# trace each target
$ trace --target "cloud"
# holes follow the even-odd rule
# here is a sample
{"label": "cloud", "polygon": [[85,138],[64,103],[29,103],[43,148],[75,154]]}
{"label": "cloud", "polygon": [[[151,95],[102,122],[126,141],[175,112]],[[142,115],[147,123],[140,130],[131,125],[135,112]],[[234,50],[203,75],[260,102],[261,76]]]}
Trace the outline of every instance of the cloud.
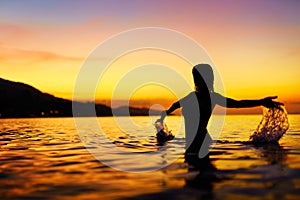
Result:
{"label": "cloud", "polygon": [[6,35],[24,34],[22,35],[27,34],[31,32],[25,28],[24,28],[19,25],[10,24],[6,23],[0,23],[1,35],[1,36]]}
{"label": "cloud", "polygon": [[4,23],[0,23],[0,40],[1,38],[0,44],[2,45],[6,45],[10,42],[12,41],[15,43],[17,43],[22,40],[26,40],[32,36],[33,35],[31,30],[20,25]]}
{"label": "cloud", "polygon": [[288,104],[299,105],[300,105],[300,101],[297,101],[293,102],[288,102]]}
{"label": "cloud", "polygon": [[77,57],[66,56],[50,52],[26,49],[16,48],[12,47],[8,47],[0,45],[0,61],[5,62],[11,62],[26,63],[39,62],[55,60],[56,61],[81,61],[85,58]]}

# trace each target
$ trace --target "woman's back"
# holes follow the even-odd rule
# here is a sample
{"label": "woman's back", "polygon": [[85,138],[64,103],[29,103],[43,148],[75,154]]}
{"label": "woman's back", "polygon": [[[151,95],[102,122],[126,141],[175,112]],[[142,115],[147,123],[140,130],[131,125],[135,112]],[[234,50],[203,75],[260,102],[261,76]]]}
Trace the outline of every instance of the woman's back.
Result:
{"label": "woman's back", "polygon": [[195,91],[197,92],[192,92],[188,95],[179,101],[182,108],[182,113],[184,117],[186,122],[194,123],[197,124],[198,128],[201,129],[206,129],[207,125],[213,109],[214,105],[212,105],[211,97],[210,93],[200,92]]}
{"label": "woman's back", "polygon": [[[212,105],[211,96],[209,92],[199,92],[195,91],[197,92],[192,92],[184,98],[180,100],[180,104],[182,107],[182,113],[184,117],[185,121],[186,144],[187,150],[191,153],[199,152],[202,144],[207,134],[207,125],[211,115],[214,105]],[[196,140],[198,142],[192,142]]]}

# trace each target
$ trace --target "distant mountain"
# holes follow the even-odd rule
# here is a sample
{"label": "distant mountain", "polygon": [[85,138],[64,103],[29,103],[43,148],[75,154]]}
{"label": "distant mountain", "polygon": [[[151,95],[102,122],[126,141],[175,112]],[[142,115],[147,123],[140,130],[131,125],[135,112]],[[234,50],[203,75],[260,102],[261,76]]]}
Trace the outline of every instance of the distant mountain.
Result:
{"label": "distant mountain", "polygon": [[123,106],[121,107],[120,107],[113,109],[113,114],[117,116],[128,116],[130,114],[132,116],[144,116],[155,115],[159,115],[161,111],[155,110],[150,110],[147,108],[139,108]]}
{"label": "distant mountain", "polygon": [[[72,113],[72,101],[65,99],[56,97],[50,94],[41,92],[41,91],[29,85],[23,83],[10,81],[0,78],[0,118],[10,118],[33,117],[63,117],[82,116],[91,116],[90,111],[91,103],[73,102],[77,105],[79,112],[77,113]],[[128,116],[128,107],[122,107],[114,109],[113,114],[111,108],[102,104],[95,104],[95,110],[97,116],[112,116],[112,114],[120,116]],[[149,109],[145,108],[138,108],[130,107],[129,110],[130,115],[135,116],[145,116],[149,114]],[[151,110],[150,114],[155,115],[160,113],[156,110]]]}
{"label": "distant mountain", "polygon": [[[0,113],[1,117],[9,118],[14,117],[69,117],[73,116],[72,111],[72,101],[61,98],[58,98],[50,94],[44,93],[33,87],[29,85],[22,83],[5,80],[0,78]],[[95,107],[98,116],[112,116],[111,108],[101,104],[97,104]],[[89,113],[85,112],[84,113],[85,109],[88,105],[88,103],[75,102],[83,109],[80,109],[81,113],[76,113],[77,116],[89,116]]]}

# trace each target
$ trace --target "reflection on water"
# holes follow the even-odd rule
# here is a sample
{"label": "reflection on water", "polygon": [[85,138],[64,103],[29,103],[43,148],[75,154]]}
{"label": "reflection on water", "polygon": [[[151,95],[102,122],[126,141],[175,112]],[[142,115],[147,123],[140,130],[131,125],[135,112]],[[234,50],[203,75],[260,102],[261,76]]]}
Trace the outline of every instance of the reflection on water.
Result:
{"label": "reflection on water", "polygon": [[[163,198],[184,199],[242,199],[246,198],[257,199],[298,199],[300,195],[300,115],[289,116],[290,128],[279,144],[262,145],[258,146],[236,141],[247,141],[251,132],[255,129],[261,116],[228,116],[222,133],[218,141],[211,150],[210,156],[202,161],[183,157],[184,139],[182,134],[178,131],[179,117],[169,117],[168,124],[174,133],[178,133],[174,139],[161,149],[156,144],[154,136],[155,130],[148,127],[139,126],[139,130],[131,130],[131,132],[122,132],[112,127],[113,118],[101,118],[104,129],[109,130],[108,137],[111,142],[107,146],[112,147],[118,146],[124,153],[114,155],[104,156],[106,164],[101,163],[88,152],[94,148],[87,149],[81,141],[72,118],[50,119],[0,119],[0,199],[124,199],[128,198],[143,199],[159,199]],[[124,163],[124,165],[135,166],[139,169],[150,167],[147,163],[147,154],[141,154],[133,160],[127,152],[154,152],[159,150],[165,152],[157,157],[157,165],[176,159],[172,163],[159,170],[150,172],[136,173],[122,172],[112,168],[107,165]],[[149,117],[135,117],[135,121],[140,124],[149,124]],[[91,134],[91,127],[87,126],[86,131]]]}

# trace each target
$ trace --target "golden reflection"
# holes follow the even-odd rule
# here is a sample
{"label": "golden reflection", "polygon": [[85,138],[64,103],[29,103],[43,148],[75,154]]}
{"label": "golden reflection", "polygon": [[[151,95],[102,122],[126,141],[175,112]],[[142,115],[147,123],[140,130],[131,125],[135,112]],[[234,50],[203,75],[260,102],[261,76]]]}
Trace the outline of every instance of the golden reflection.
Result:
{"label": "golden reflection", "polygon": [[[0,153],[0,184],[2,188],[3,199],[41,199],[47,197],[66,199],[96,199],[100,197],[106,199],[127,198],[160,198],[166,196],[175,198],[179,193],[186,198],[197,196],[207,198],[228,199],[232,197],[259,199],[263,197],[278,198],[295,197],[294,191],[299,187],[299,153],[297,143],[299,136],[298,125],[300,121],[295,116],[291,118],[291,128],[283,138],[280,144],[264,145],[257,146],[249,143],[224,141],[216,144],[211,150],[209,157],[201,160],[193,158],[184,158],[179,148],[184,146],[182,135],[178,135],[166,147],[173,150],[168,153],[172,156],[181,155],[174,163],[160,170],[142,173],[128,173],[115,170],[101,162],[91,155],[80,140],[78,134],[74,129],[74,123],[72,118],[42,119],[12,119],[2,120],[3,127],[0,131],[1,148]],[[111,128],[113,118],[101,118],[102,126],[110,131],[110,138],[126,137],[117,130]],[[140,140],[141,144],[145,145],[141,150],[152,149],[148,145],[153,143],[140,138],[149,138],[146,132],[142,132],[134,137],[121,139],[130,144],[131,140]],[[140,157],[141,164],[128,162],[131,156],[107,157],[114,162],[116,158],[123,162],[143,168],[147,163],[147,155]],[[178,124],[180,117],[174,117],[169,122],[172,126]],[[229,117],[233,127],[240,123],[235,117]],[[228,131],[224,130],[226,136],[234,136],[232,127]],[[256,125],[256,117],[247,117],[251,126],[251,121]],[[241,140],[247,136],[240,133],[235,139]],[[141,124],[148,121],[148,118],[139,118]],[[157,157],[157,162],[166,161],[167,157],[161,158]],[[89,117],[84,119],[89,121]]]}

